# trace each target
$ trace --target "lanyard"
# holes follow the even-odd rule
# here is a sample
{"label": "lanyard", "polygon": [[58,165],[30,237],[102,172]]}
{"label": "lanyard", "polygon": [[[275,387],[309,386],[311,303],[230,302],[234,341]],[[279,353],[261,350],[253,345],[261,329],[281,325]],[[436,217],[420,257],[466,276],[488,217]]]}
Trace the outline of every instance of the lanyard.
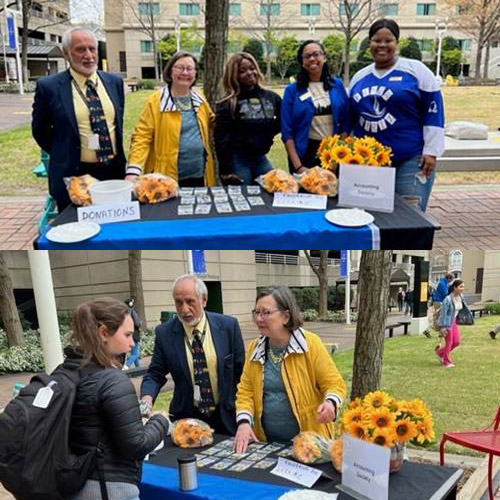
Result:
{"label": "lanyard", "polygon": [[[72,78],[72,83],[75,89],[81,98],[82,100],[88,108],[90,111],[90,106],[87,98],[83,93],[80,87],[76,82],[74,78]],[[98,79],[95,85],[96,91],[97,93],[97,87]]]}
{"label": "lanyard", "polygon": [[[205,324],[200,340],[201,345],[203,345],[204,340],[206,332],[207,326],[207,319],[205,319]],[[186,334],[184,338],[185,338],[185,342],[193,356],[194,354],[194,350],[191,343],[188,341],[187,334]],[[194,333],[193,335],[194,338]],[[194,328],[193,331],[194,332]]]}

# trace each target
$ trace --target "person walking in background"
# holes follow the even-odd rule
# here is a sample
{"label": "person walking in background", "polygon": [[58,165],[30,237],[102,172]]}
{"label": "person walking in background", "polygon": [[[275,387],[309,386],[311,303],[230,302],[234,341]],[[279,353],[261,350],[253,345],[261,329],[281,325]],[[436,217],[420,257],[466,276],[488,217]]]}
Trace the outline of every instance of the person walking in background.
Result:
{"label": "person walking in background", "polygon": [[148,415],[160,390],[166,381],[166,376],[170,374],[175,384],[174,392],[169,411],[173,420],[190,417],[197,418],[206,422],[218,433],[234,435],[236,430],[235,417],[235,404],[236,388],[241,376],[245,356],[243,340],[238,322],[234,317],[204,311],[208,297],[206,285],[196,275],[183,275],[176,279],[173,286],[173,297],[177,313],[176,317],[156,328],[154,350],[150,365],[141,385],[141,407],[143,414]]}
{"label": "person walking in background", "polygon": [[250,344],[237,394],[237,416],[238,430],[235,437],[235,451],[243,454],[252,440],[288,442],[301,431],[314,431],[329,439],[334,437],[333,426],[346,393],[346,385],[326,348],[318,336],[302,328],[303,320],[292,292],[286,287],[277,287],[264,290],[258,293],[252,314],[261,336]]}
{"label": "person walking in background", "polygon": [[32,120],[32,134],[41,149],[51,155],[48,170],[50,194],[56,202],[60,213],[70,202],[63,178],[88,174],[100,180],[111,179],[123,179],[125,172],[125,157],[123,147],[123,127],[124,99],[123,80],[119,75],[98,71],[98,50],[97,41],[93,33],[81,28],[74,27],[66,31],[62,38],[62,47],[64,55],[70,66],[68,70],[38,79],[34,98]]}
{"label": "person walking in background", "polygon": [[134,363],[136,367],[140,367],[140,330],[142,322],[140,316],[134,308],[134,304],[135,302],[133,298],[130,298],[125,301],[129,309],[129,313],[133,321],[134,325],[134,332],[133,336],[134,344],[130,353],[123,368],[124,370],[128,370]]}
{"label": "person walking in background", "polygon": [[74,313],[72,333],[70,340],[71,346],[65,349],[66,358],[65,363],[82,367],[94,367],[95,371],[82,379],[78,387],[72,412],[69,441],[70,449],[79,456],[99,446],[102,450],[101,456],[92,467],[84,487],[73,496],[70,500],[94,500],[101,497],[100,477],[104,476],[106,490],[110,500],[139,500],[139,487],[141,476],[141,461],[167,436],[169,421],[161,414],[152,416],[143,426],[135,389],[129,378],[121,370],[120,356],[129,352],[134,343],[133,336],[134,324],[126,304],[113,298],[100,298],[80,305]]}
{"label": "person walking in background", "polygon": [[463,297],[464,287],[463,281],[457,279],[452,284],[452,291],[443,301],[439,319],[439,324],[442,333],[445,339],[445,346],[440,348],[436,345],[436,355],[445,368],[450,368],[455,366],[452,361],[451,356],[451,351],[455,349],[460,343],[460,332],[457,323],[457,317],[462,309],[468,310],[467,306]]}
{"label": "person walking in background", "polygon": [[280,132],[281,99],[275,92],[265,89],[261,86],[264,79],[257,62],[251,54],[242,52],[231,55],[226,65],[223,78],[223,85],[226,96],[217,104],[215,135],[215,147],[219,164],[219,173],[223,182],[230,184],[252,184],[255,178],[272,170],[273,168],[266,156],[273,144],[274,136]]}
{"label": "person walking in background", "polygon": [[405,296],[405,293],[402,287],[399,287],[397,297],[398,306],[398,310],[399,312],[403,312],[403,308]]}
{"label": "person walking in background", "polygon": [[412,290],[407,290],[405,294],[404,301],[404,315],[408,315],[411,317],[413,314],[413,307],[414,291]]}
{"label": "person walking in background", "polygon": [[439,344],[437,345],[436,349],[439,349],[441,346],[441,340],[443,337],[439,324],[439,320],[442,304],[444,300],[450,292],[449,287],[455,277],[450,273],[446,273],[439,281],[435,291],[432,296],[431,318],[430,322],[432,329],[438,333]]}
{"label": "person walking in background", "polygon": [[126,180],[134,181],[139,174],[152,172],[167,175],[178,181],[180,186],[215,186],[214,160],[210,143],[210,138],[214,117],[213,113],[207,101],[194,87],[197,79],[198,61],[191,53],[181,51],[173,55],[165,67],[163,74],[166,85],[160,90],[153,93],[148,99],[139,117],[132,136],[126,175]]}
{"label": "person walking in background", "polygon": [[392,149],[392,164],[396,169],[396,181],[395,190],[398,195],[417,197],[422,211],[426,210],[435,177],[436,159],[444,153],[444,109],[440,86],[432,72],[421,61],[398,57],[399,25],[392,19],[380,19],[373,23],[369,30],[369,50],[375,62],[355,73],[349,88],[351,111],[355,136],[362,137],[366,135],[371,136]]}
{"label": "person walking in background", "polygon": [[323,45],[317,40],[307,40],[302,42],[298,50],[297,59],[300,69],[296,82],[288,85],[285,89],[282,105],[281,122],[282,139],[288,154],[289,168],[291,173],[301,173],[312,167],[319,165],[317,153],[321,140],[325,137],[349,132],[350,126],[349,107],[347,94],[342,81],[331,76]]}

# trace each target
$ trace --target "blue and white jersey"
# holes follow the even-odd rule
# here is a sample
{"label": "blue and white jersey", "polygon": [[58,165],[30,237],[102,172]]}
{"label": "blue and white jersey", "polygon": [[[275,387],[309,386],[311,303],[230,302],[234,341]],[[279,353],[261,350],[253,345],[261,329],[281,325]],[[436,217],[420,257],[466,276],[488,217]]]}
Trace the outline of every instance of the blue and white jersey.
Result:
{"label": "blue and white jersey", "polygon": [[396,164],[422,154],[441,156],[444,152],[444,109],[440,85],[430,70],[420,61],[400,57],[393,68],[381,76],[376,71],[373,63],[355,74],[349,88],[350,103],[353,116],[353,134],[358,137],[373,136],[383,144],[392,148],[393,152],[392,162]]}

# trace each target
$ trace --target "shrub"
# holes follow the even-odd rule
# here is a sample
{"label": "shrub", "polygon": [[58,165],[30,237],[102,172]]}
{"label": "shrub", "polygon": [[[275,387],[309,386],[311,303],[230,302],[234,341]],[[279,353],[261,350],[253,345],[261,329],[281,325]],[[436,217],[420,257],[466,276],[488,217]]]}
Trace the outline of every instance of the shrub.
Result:
{"label": "shrub", "polygon": [[489,302],[491,303],[486,303],[484,309],[490,314],[500,314],[500,302]]}
{"label": "shrub", "polygon": [[138,85],[139,89],[154,90],[155,86],[155,81],[150,79],[144,79],[138,81]]}
{"label": "shrub", "polygon": [[[4,83],[0,83],[0,93],[18,93],[19,91],[19,86],[17,82],[11,82],[7,83],[3,82]],[[36,82],[26,82],[28,83],[24,83],[23,87],[25,92],[34,92],[36,87]]]}
{"label": "shrub", "polygon": [[302,314],[304,321],[317,321],[318,319],[318,313],[316,310],[312,309],[307,309],[302,312]]}

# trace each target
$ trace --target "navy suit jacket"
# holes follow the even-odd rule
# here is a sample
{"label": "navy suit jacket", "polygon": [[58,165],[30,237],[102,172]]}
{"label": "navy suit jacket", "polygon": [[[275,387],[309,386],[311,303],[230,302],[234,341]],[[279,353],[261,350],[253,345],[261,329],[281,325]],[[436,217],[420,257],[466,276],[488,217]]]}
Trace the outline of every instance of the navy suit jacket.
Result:
{"label": "navy suit jacket", "polygon": [[[153,355],[148,371],[144,377],[141,386],[141,396],[150,395],[155,399],[166,380],[166,376],[170,373],[175,384],[174,394],[170,407],[170,412],[173,420],[192,416],[193,410],[193,384],[187,361],[184,329],[180,321],[177,317],[158,326],[155,332],[156,336]],[[229,433],[234,434],[236,430],[235,411],[235,401],[237,384],[239,383],[243,367],[245,354],[243,340],[238,322],[235,318],[216,313],[206,312],[217,357],[217,367],[220,417]]]}
{"label": "navy suit jacket", "polygon": [[[38,79],[33,106],[32,121],[32,134],[39,146],[50,155],[49,173],[49,192],[60,208],[70,203],[63,177],[77,175],[80,162],[80,139],[73,101],[71,75],[68,70],[57,74]],[[125,178],[125,158],[123,148],[123,125],[124,97],[123,82],[120,76],[98,71],[98,75],[103,83],[115,109],[116,143],[117,155],[112,162],[118,178]]]}

